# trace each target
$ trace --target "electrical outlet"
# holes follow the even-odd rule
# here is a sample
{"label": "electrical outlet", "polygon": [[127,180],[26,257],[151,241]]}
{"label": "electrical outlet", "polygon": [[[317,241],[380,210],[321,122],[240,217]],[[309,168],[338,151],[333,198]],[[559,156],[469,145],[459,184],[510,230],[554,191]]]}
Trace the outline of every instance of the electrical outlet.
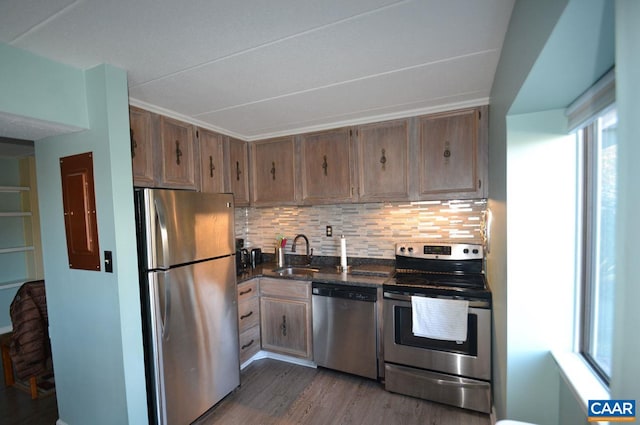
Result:
{"label": "electrical outlet", "polygon": [[332,226],[328,226],[330,225],[326,226],[326,236],[328,237],[332,237]]}

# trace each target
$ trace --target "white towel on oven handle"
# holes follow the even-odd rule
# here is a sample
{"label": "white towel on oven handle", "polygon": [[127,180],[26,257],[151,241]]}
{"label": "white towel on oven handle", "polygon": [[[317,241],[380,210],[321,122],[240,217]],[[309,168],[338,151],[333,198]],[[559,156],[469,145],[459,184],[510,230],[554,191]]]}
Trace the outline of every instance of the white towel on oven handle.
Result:
{"label": "white towel on oven handle", "polygon": [[458,300],[413,296],[411,297],[412,311],[412,332],[415,336],[443,340],[462,342],[466,341],[467,337],[468,317],[468,301],[462,300]]}

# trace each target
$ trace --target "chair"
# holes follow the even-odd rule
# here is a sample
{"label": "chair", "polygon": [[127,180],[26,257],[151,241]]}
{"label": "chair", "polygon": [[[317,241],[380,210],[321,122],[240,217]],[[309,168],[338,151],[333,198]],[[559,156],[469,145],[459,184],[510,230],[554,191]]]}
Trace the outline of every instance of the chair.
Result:
{"label": "chair", "polygon": [[10,314],[14,331],[0,336],[0,343],[4,373],[5,384],[13,387],[16,383],[16,379],[29,381],[28,390],[33,400],[38,397],[38,378],[52,372],[51,361],[51,352],[48,331],[48,318],[44,282],[44,280],[25,282],[18,290],[10,307]]}

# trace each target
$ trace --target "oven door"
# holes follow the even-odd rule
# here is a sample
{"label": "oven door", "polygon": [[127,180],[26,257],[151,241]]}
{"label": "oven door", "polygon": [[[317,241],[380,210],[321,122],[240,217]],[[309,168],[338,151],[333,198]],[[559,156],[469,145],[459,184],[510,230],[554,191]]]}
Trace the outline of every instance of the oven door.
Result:
{"label": "oven door", "polygon": [[491,381],[491,309],[483,302],[470,302],[468,318],[468,329],[467,340],[461,344],[455,341],[446,341],[414,336],[412,332],[412,316],[410,296],[384,291],[384,338],[385,362],[397,364],[465,377]]}

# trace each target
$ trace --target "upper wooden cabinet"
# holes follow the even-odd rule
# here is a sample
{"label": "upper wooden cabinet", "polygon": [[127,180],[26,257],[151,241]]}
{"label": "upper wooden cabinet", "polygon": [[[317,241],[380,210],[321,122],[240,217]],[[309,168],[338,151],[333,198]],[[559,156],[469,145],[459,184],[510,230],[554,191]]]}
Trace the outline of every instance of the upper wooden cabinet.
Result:
{"label": "upper wooden cabinet", "polygon": [[215,193],[219,193],[224,192],[224,185],[223,146],[224,136],[211,131],[199,128],[197,131],[197,137],[199,142],[200,162],[200,186],[202,192]]}
{"label": "upper wooden cabinet", "polygon": [[251,143],[252,195],[251,200],[252,204],[258,206],[291,204],[295,203],[295,149],[293,137],[281,138],[255,142]]}
{"label": "upper wooden cabinet", "polygon": [[419,199],[443,199],[486,197],[487,143],[487,107],[481,107],[426,116],[419,118],[420,166]]}
{"label": "upper wooden cabinet", "polygon": [[226,151],[225,156],[227,158],[227,184],[226,189],[234,194],[234,202],[235,206],[249,206],[249,182],[248,151],[247,142],[228,137],[226,144]]}
{"label": "upper wooden cabinet", "polygon": [[196,178],[196,164],[195,160],[197,156],[194,134],[194,129],[192,125],[163,116],[160,116],[160,144],[161,152],[160,159],[161,171],[159,177],[159,186],[170,188],[192,189],[194,190],[198,188],[198,181]]}
{"label": "upper wooden cabinet", "polygon": [[365,202],[404,200],[409,199],[408,177],[409,121],[404,119],[395,121],[378,123],[360,126],[356,131],[357,137],[357,147],[359,186],[359,200]]}
{"label": "upper wooden cabinet", "polygon": [[353,201],[356,195],[353,179],[351,163],[352,159],[351,131],[348,127],[315,133],[301,135],[301,158],[300,162],[302,178],[302,201],[306,204],[341,203]]}
{"label": "upper wooden cabinet", "polygon": [[223,135],[176,120],[130,106],[131,148],[134,186],[160,187],[234,193],[235,206],[263,206],[337,204],[341,203],[486,198],[488,166],[488,106],[484,106],[422,116],[278,138],[249,143]]}
{"label": "upper wooden cabinet", "polygon": [[154,176],[154,160],[152,144],[152,121],[150,112],[134,107],[130,107],[130,136],[133,178],[134,186],[147,187],[153,187],[155,183]]}

